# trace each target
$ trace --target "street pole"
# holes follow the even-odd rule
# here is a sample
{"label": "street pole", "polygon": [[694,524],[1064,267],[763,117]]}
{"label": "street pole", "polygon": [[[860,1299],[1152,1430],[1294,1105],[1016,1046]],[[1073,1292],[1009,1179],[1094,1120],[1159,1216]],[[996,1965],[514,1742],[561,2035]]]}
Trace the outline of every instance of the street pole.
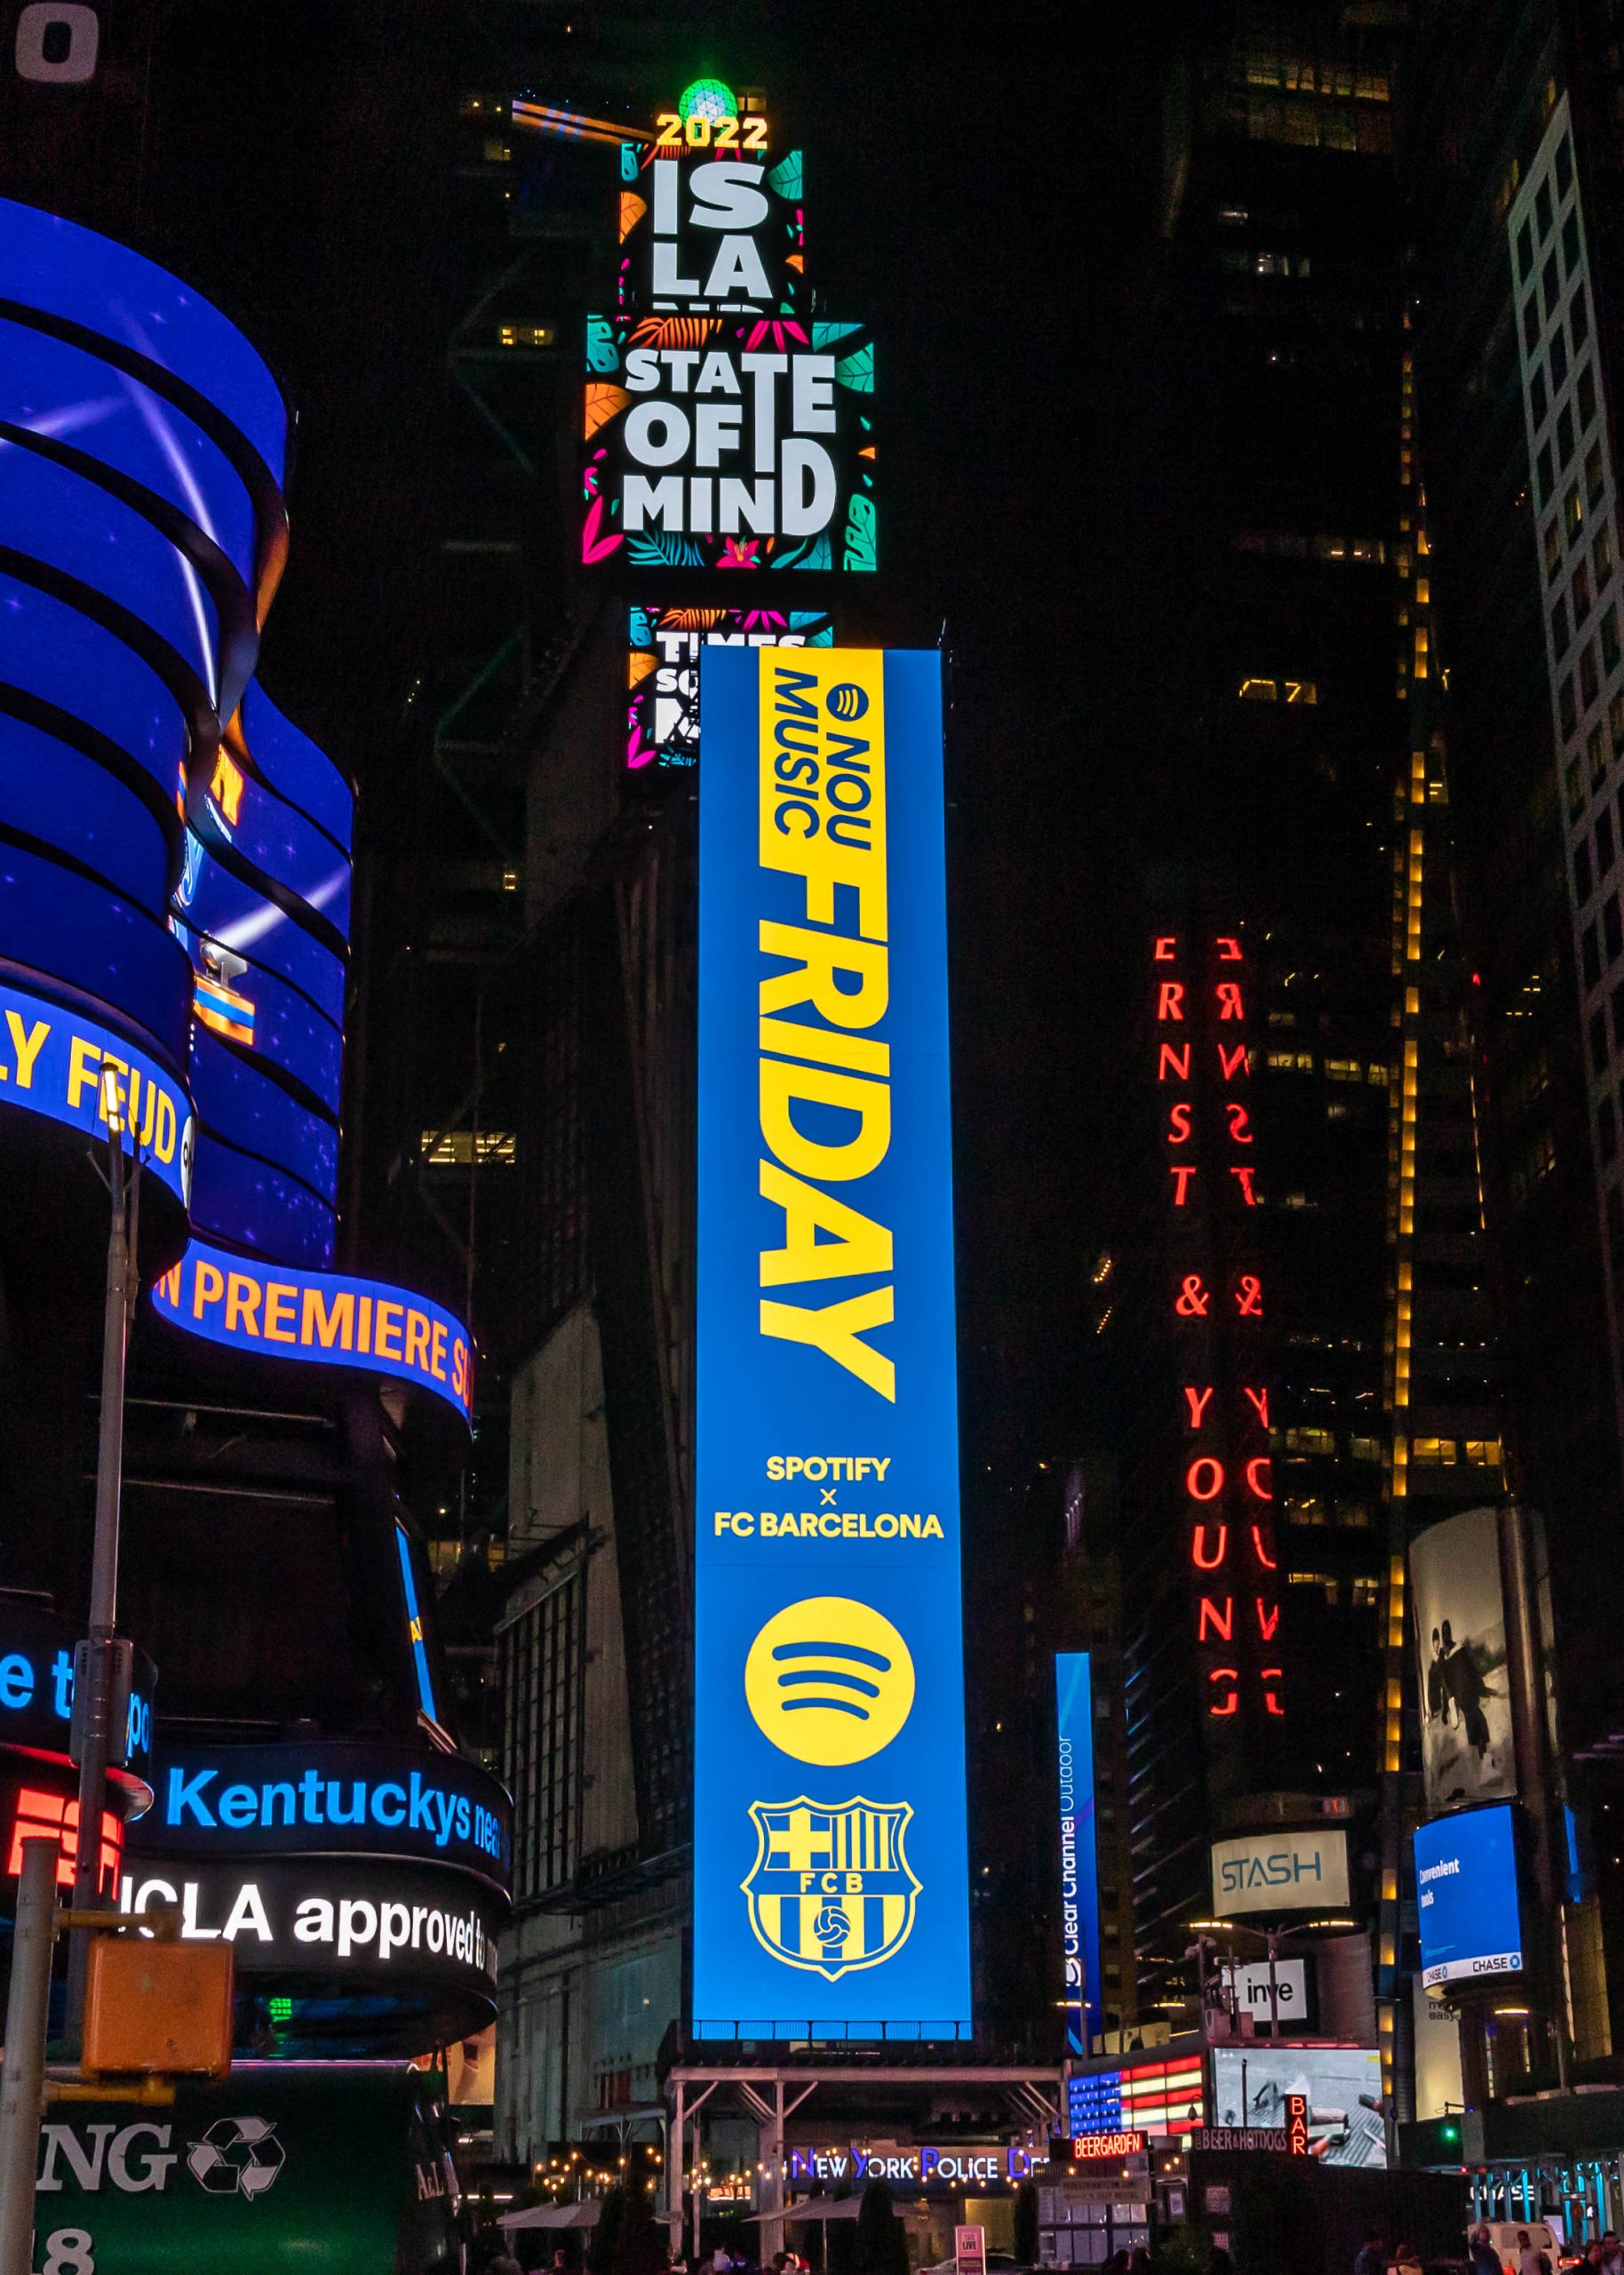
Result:
{"label": "street pole", "polygon": [[1270,2040],[1278,2038],[1278,2031],[1277,1958],[1280,1937],[1278,1929],[1271,1928],[1268,1931],[1268,1954],[1270,2009]]}
{"label": "street pole", "polygon": [[[73,1902],[75,1910],[100,1909],[100,1867],[107,1768],[115,1749],[114,1655],[116,1619],[126,1349],[132,1294],[131,1249],[126,1208],[123,1140],[126,1093],[115,1074],[104,1076],[103,1112],[107,1126],[108,1184],[111,1209],[105,1300],[97,1481],[88,1643],[83,1672],[88,1693],[75,1718],[79,1737],[79,1788]],[[90,1937],[83,1930],[69,1936],[66,2039],[69,2051],[76,2056],[82,2040]]]}
{"label": "street pole", "polygon": [[3,2069],[0,2072],[0,2275],[29,2275],[33,2265],[33,2241],[49,1997],[55,1931],[56,1874],[60,1846],[54,1838],[25,1840],[17,1898]]}

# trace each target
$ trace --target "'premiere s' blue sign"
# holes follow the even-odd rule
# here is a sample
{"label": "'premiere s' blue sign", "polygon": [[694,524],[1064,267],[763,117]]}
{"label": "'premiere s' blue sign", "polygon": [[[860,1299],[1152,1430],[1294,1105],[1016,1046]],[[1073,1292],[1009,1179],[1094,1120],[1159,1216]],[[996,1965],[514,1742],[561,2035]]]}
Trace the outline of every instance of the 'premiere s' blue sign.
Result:
{"label": "'premiere s' blue sign", "polygon": [[714,648],[701,651],[705,776],[700,803],[700,872],[694,2035],[968,2035],[969,1988],[939,657],[930,652]]}

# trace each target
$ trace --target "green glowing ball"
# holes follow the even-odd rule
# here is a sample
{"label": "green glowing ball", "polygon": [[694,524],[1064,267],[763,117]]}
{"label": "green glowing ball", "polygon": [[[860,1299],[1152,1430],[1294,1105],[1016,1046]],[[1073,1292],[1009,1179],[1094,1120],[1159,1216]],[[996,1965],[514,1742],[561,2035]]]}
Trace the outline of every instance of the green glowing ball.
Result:
{"label": "green glowing ball", "polygon": [[731,90],[718,79],[706,77],[697,80],[685,90],[678,100],[679,115],[685,123],[691,117],[702,117],[715,120],[737,117],[738,112],[737,100]]}

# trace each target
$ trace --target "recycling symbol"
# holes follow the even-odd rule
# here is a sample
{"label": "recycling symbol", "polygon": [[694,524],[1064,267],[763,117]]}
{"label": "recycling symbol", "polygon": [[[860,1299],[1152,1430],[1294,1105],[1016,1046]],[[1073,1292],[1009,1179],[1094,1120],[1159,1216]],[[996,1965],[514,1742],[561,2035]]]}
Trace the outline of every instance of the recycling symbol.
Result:
{"label": "recycling symbol", "polygon": [[218,2119],[189,2149],[187,2161],[193,2176],[207,2192],[222,2195],[239,2195],[251,2200],[267,2192],[282,2172],[285,2155],[272,2120],[254,2116]]}

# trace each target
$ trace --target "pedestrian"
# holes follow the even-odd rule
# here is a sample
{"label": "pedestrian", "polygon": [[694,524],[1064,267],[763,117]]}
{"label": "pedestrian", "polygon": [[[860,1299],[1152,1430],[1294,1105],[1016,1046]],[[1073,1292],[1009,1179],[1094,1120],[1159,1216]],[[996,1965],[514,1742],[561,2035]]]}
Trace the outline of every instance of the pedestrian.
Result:
{"label": "pedestrian", "polygon": [[1128,2275],[1152,2275],[1153,2263],[1147,2247],[1142,2244],[1133,2248],[1128,2260]]}
{"label": "pedestrian", "polygon": [[486,2263],[485,2275],[524,2275],[521,2263],[513,2255],[506,2240],[503,2239],[498,2244],[496,2255]]}
{"label": "pedestrian", "polygon": [[1533,2245],[1527,2229],[1519,2229],[1517,2235],[1517,2275],[1553,2275],[1548,2256],[1542,2249]]}
{"label": "pedestrian", "polygon": [[1592,2239],[1587,2247],[1581,2264],[1586,2271],[1595,2271],[1595,2275],[1603,2275],[1606,2266],[1605,2248],[1600,2238]]}
{"label": "pedestrian", "polygon": [[1405,2239],[1397,2245],[1392,2264],[1393,2275],[1422,2275],[1421,2264],[1415,2245]]}
{"label": "pedestrian", "polygon": [[1469,2239],[1469,2247],[1472,2275],[1503,2275],[1502,2263],[1493,2244],[1490,2229],[1486,2223],[1474,2229]]}
{"label": "pedestrian", "polygon": [[1355,2258],[1353,2275],[1386,2275],[1387,2263],[1381,2230],[1373,2228],[1365,2231],[1360,2249]]}
{"label": "pedestrian", "polygon": [[1234,2275],[1234,2263],[1229,2251],[1221,2246],[1214,2245],[1209,2255],[1206,2275]]}
{"label": "pedestrian", "polygon": [[1604,2231],[1601,2239],[1604,2247],[1604,2263],[1610,2275],[1624,2275],[1624,2247],[1617,2232],[1610,2229]]}

